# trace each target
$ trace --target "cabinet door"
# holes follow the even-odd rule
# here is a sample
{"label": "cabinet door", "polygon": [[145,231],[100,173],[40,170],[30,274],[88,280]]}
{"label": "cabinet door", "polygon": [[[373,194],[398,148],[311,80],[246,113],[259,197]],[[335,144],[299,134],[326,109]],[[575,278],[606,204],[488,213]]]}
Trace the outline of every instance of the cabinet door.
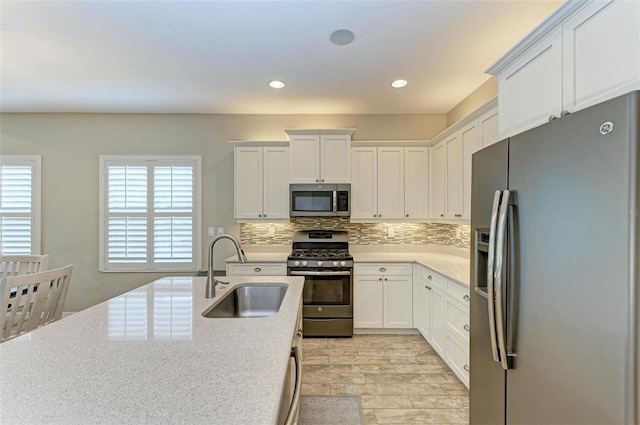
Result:
{"label": "cabinet door", "polygon": [[361,276],[359,277],[354,277],[354,292],[353,296],[354,308],[354,328],[383,328],[383,286],[382,277],[378,276]]}
{"label": "cabinet door", "polygon": [[317,183],[320,179],[320,170],[319,166],[320,162],[320,135],[296,135],[291,138],[290,147],[290,183]]}
{"label": "cabinet door", "polygon": [[405,190],[404,203],[405,217],[411,219],[425,219],[429,217],[429,148],[425,147],[405,147],[405,167],[404,186]]}
{"label": "cabinet door", "polygon": [[449,218],[457,219],[462,217],[462,148],[460,132],[457,132],[456,134],[448,138],[445,142],[447,146],[446,197],[446,217]]}
{"label": "cabinet door", "polygon": [[340,135],[320,135],[320,177],[321,183],[349,183],[351,178],[350,167],[350,136]]}
{"label": "cabinet door", "polygon": [[383,220],[388,219],[399,219],[404,217],[404,147],[380,147],[378,150],[378,218]]}
{"label": "cabinet door", "polygon": [[431,209],[431,216],[434,218],[444,218],[446,213],[446,189],[447,167],[447,148],[445,141],[443,141],[436,145],[433,151],[432,162],[433,175],[431,189],[432,197],[430,201]]}
{"label": "cabinet door", "polygon": [[276,219],[285,219],[289,218],[289,149],[286,147],[263,147],[263,218]]}
{"label": "cabinet door", "polygon": [[263,194],[263,162],[262,158],[263,154],[263,147],[241,147],[239,146],[235,148],[235,177],[234,181],[235,203],[235,219],[256,219],[262,217]]}
{"label": "cabinet door", "polygon": [[475,121],[461,129],[460,134],[462,153],[462,163],[461,176],[462,182],[460,195],[462,203],[461,217],[456,218],[470,219],[471,205],[471,178],[472,156],[478,149],[478,125],[477,121]]}
{"label": "cabinet door", "polygon": [[429,289],[431,286],[427,280],[423,277],[418,277],[418,308],[419,310],[417,315],[418,319],[417,327],[420,332],[427,341],[430,342],[432,338],[431,333],[431,290]]}
{"label": "cabinet door", "polygon": [[372,220],[377,217],[377,187],[378,183],[377,172],[377,148],[373,147],[359,147],[352,149],[352,154],[351,158],[353,174],[351,188],[351,218]]}
{"label": "cabinet door", "polygon": [[591,3],[569,20],[563,26],[563,108],[572,112],[623,94],[634,89],[640,89],[640,1],[619,1],[599,1]]}
{"label": "cabinet door", "polygon": [[559,116],[562,109],[562,37],[560,27],[531,49],[521,58],[504,71],[499,77],[499,138],[517,134],[525,130],[547,122],[549,115]]}
{"label": "cabinet door", "polygon": [[498,135],[498,111],[497,108],[488,112],[481,116],[478,120],[479,148],[479,150],[495,143],[499,140]]}
{"label": "cabinet door", "polygon": [[432,286],[431,295],[431,340],[430,342],[432,346],[441,357],[445,357],[446,332],[445,323],[445,313],[444,308],[445,306],[444,291],[436,288]]}
{"label": "cabinet door", "polygon": [[383,328],[413,328],[413,300],[412,277],[408,276],[385,276],[383,279]]}

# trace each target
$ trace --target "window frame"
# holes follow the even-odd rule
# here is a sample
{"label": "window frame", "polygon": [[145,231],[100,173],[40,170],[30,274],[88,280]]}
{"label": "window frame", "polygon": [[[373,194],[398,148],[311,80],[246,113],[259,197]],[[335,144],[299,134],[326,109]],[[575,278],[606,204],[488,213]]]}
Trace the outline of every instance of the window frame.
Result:
{"label": "window frame", "polygon": [[[200,155],[99,155],[99,164],[99,272],[108,272],[194,272],[200,269],[202,253],[202,161]],[[139,166],[144,164],[148,167],[153,167],[152,162],[161,162],[167,165],[181,165],[185,162],[193,162],[194,168],[193,172],[194,178],[193,195],[194,199],[193,224],[193,262],[188,266],[178,265],[168,262],[154,263],[153,258],[153,250],[154,236],[152,231],[147,234],[147,261],[143,263],[108,263],[108,230],[107,221],[109,217],[108,211],[107,188],[108,181],[107,174],[109,162],[117,162],[129,166]],[[147,205],[147,217],[152,219],[146,226],[153,228],[153,217],[163,217],[162,213],[156,215],[153,209],[153,205]],[[151,187],[147,180],[147,191]]]}
{"label": "window frame", "polygon": [[[0,166],[8,165],[11,166],[30,165],[32,169],[32,202],[30,215],[32,219],[31,240],[31,250],[30,255],[40,255],[42,251],[41,240],[42,242],[41,229],[41,224],[42,214],[41,210],[42,200],[41,180],[42,172],[42,160],[40,155],[0,155]],[[19,216],[26,215],[26,213],[0,213],[3,216]]]}

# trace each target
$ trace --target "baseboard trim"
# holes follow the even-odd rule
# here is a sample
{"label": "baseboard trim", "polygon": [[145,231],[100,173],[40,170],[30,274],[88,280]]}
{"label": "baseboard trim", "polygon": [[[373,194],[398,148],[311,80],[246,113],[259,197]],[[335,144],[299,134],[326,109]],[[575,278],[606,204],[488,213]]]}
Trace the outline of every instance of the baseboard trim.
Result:
{"label": "baseboard trim", "polygon": [[385,335],[419,335],[418,329],[408,328],[396,328],[392,329],[384,328],[354,328],[353,333],[360,335],[370,334]]}

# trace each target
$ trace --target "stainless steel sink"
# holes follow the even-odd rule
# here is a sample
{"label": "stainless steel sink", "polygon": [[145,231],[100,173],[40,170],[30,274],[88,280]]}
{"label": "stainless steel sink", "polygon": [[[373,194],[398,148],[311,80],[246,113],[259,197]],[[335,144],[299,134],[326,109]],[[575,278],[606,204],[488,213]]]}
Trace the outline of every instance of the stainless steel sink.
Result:
{"label": "stainless steel sink", "polygon": [[256,318],[272,316],[279,311],[282,301],[286,293],[288,285],[276,283],[270,283],[268,284],[241,284],[236,286],[228,292],[217,302],[202,313],[203,316],[209,318]]}

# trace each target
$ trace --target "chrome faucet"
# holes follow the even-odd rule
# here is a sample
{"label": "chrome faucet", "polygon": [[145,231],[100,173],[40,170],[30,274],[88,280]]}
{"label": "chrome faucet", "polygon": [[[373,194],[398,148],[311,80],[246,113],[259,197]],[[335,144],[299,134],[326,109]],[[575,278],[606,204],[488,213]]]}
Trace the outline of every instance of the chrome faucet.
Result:
{"label": "chrome faucet", "polygon": [[227,234],[220,234],[212,239],[209,245],[208,258],[208,271],[206,285],[206,289],[205,298],[211,298],[215,297],[215,287],[218,282],[213,275],[213,248],[217,241],[221,239],[227,239],[231,240],[234,244],[236,248],[238,259],[241,263],[245,263],[247,259],[238,241],[234,236]]}

